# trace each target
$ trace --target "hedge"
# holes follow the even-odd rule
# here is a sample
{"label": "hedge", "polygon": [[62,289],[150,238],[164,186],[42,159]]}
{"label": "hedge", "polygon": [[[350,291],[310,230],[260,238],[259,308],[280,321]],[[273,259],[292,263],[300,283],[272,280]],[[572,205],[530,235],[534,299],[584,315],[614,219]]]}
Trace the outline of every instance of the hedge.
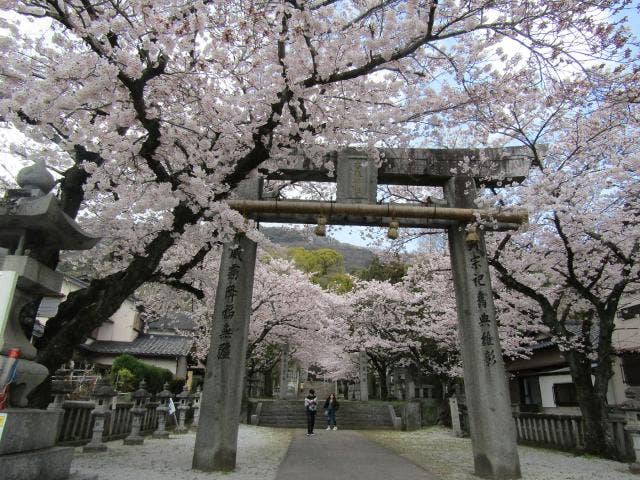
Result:
{"label": "hedge", "polygon": [[[130,355],[124,354],[115,358],[111,370],[111,379],[113,384],[121,391],[131,391],[137,389],[141,380],[145,380],[147,390],[153,393],[161,391],[165,382],[171,382],[173,379],[173,374],[169,370],[147,364]],[[119,378],[119,372],[124,370],[122,377],[125,378]],[[120,385],[116,385],[116,380],[120,380]]]}

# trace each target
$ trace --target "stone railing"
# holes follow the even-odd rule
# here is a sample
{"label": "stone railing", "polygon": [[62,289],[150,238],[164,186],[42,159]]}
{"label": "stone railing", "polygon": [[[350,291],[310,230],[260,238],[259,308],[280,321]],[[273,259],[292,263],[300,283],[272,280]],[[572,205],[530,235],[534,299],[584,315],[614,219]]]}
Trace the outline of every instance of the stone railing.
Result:
{"label": "stone railing", "polygon": [[66,445],[80,445],[88,442],[91,437],[93,423],[91,414],[95,407],[95,403],[91,401],[68,401],[63,402],[62,407],[64,411],[62,419],[62,424],[59,428],[58,441],[56,443]]}
{"label": "stone railing", "polygon": [[[97,417],[102,418],[101,432],[98,437],[102,442],[123,439],[131,434],[135,414],[139,417],[138,425],[140,434],[149,434],[157,431],[159,427],[159,417],[162,415],[168,430],[176,426],[179,417],[166,422],[167,405],[171,396],[170,392],[164,390],[155,401],[148,401],[148,397],[136,407],[136,401],[118,401],[112,402],[108,397],[102,406],[98,398],[83,401],[75,400],[64,400],[64,394],[59,393],[48,409],[59,411],[60,419],[58,430],[57,445],[75,446],[84,445],[96,440],[95,423]],[[182,408],[177,408],[180,404],[180,399],[176,396],[176,416],[185,415],[181,422],[185,425],[193,424],[194,429],[198,422],[193,420],[199,414],[193,411],[199,409],[199,399],[200,391],[193,394],[184,391],[182,395]],[[144,408],[144,414],[140,409]]]}
{"label": "stone railing", "polygon": [[[93,414],[96,404],[92,401],[75,401],[67,400],[62,405],[64,412],[58,436],[58,444],[75,446],[84,444],[90,441],[93,428]],[[104,430],[102,436],[103,440],[107,441],[125,438],[131,431],[132,416],[131,414],[132,402],[118,402],[106,415]],[[158,402],[151,402],[147,404],[141,431],[147,433],[154,431],[157,427],[157,410]]]}

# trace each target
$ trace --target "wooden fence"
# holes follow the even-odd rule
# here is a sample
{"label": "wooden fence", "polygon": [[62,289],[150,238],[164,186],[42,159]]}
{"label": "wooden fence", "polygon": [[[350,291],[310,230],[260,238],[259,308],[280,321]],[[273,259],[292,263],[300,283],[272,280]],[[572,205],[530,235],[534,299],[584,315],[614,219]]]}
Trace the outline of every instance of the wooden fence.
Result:
{"label": "wooden fence", "polygon": [[[540,446],[553,449],[576,452],[583,452],[585,447],[584,432],[584,423],[580,415],[561,415],[538,413],[513,412],[517,433],[517,441],[521,444]],[[626,420],[623,413],[613,412],[610,416],[609,422],[611,431],[613,435],[619,459],[623,461],[634,461],[635,457],[632,440],[625,428]],[[460,405],[460,417],[462,429],[468,436],[469,430],[468,412],[465,405]]]}

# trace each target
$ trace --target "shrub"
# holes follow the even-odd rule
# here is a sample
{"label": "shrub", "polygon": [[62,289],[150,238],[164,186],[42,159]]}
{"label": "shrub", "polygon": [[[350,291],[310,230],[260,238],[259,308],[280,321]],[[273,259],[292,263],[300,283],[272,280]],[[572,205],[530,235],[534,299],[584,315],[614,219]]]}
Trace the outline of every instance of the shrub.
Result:
{"label": "shrub", "polygon": [[[147,385],[147,390],[153,393],[157,393],[162,389],[165,382],[169,382],[173,379],[173,375],[169,370],[149,365],[137,359],[130,355],[125,354],[119,356],[114,360],[111,371],[111,379],[114,386],[117,380],[122,384],[122,370],[127,370],[134,378],[127,377],[130,381],[128,388],[137,389],[140,381],[144,379]],[[129,374],[124,373],[125,377]],[[130,390],[121,390],[124,391],[132,391]]]}
{"label": "shrub", "polygon": [[112,373],[112,383],[115,389],[121,392],[130,392],[136,390],[139,383],[135,375],[131,371],[126,368],[121,368],[116,374],[114,379]]}

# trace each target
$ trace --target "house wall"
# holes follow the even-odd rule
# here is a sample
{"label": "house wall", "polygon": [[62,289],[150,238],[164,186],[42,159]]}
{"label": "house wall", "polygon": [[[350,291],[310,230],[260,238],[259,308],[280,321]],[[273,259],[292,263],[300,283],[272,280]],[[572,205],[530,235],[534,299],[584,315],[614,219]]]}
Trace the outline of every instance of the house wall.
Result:
{"label": "house wall", "polygon": [[[553,384],[573,383],[571,375],[567,373],[568,374],[543,375],[539,377],[540,390],[542,402],[542,406],[545,412],[554,413],[579,413],[579,409],[576,407],[560,407],[556,406],[554,398],[553,389]],[[607,400],[609,404],[617,404],[613,391],[612,382],[610,382]],[[595,381],[594,376],[591,381]]]}
{"label": "house wall", "polygon": [[139,319],[139,314],[133,305],[131,301],[125,301],[115,313],[110,318],[112,322],[105,322],[96,330],[96,340],[117,341],[121,341],[130,342],[137,338],[140,320]]}
{"label": "house wall", "polygon": [[[129,342],[137,338],[141,325],[139,313],[131,300],[126,299],[116,312],[106,321],[99,327],[92,331],[91,336],[94,340],[123,341]],[[84,286],[81,282],[64,278],[61,288],[61,293],[65,296],[55,303],[63,302],[70,292],[78,290]],[[54,303],[52,308],[47,308],[47,315],[54,315],[57,307]],[[49,317],[40,317],[39,318],[45,324]]]}
{"label": "house wall", "polygon": [[[612,345],[615,351],[636,351],[640,350],[640,315],[636,315],[631,318],[623,318],[620,311],[640,303],[640,290],[633,290],[625,294],[621,300],[618,309],[618,314],[615,320],[615,329],[612,336]],[[610,403],[618,404],[626,401],[625,391],[628,387],[624,382],[624,375],[622,367],[622,360],[618,357],[614,357],[612,368],[613,370],[613,378],[611,379],[609,391],[611,398]]]}
{"label": "house wall", "polygon": [[540,390],[542,403],[542,408],[556,408],[553,391],[553,384],[572,383],[572,379],[570,375],[566,374],[560,374],[558,375],[548,375],[539,377]]}

